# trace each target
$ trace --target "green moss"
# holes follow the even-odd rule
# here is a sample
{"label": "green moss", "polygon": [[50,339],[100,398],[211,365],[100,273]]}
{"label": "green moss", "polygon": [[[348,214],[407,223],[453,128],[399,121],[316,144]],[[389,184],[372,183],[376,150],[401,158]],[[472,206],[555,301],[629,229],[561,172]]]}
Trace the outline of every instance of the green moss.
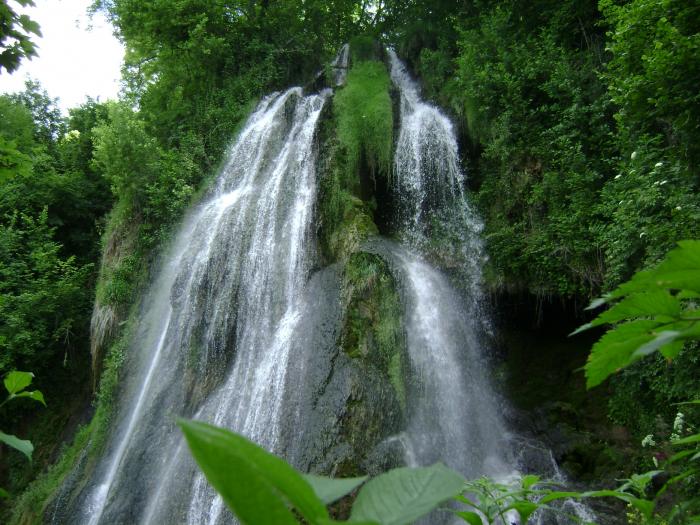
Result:
{"label": "green moss", "polygon": [[390,79],[384,64],[377,62],[367,61],[356,64],[348,74],[346,86],[335,95],[334,110],[337,121],[337,134],[340,146],[344,149],[347,157],[346,166],[346,176],[352,180],[358,180],[357,175],[364,162],[373,177],[380,172],[389,173],[392,158],[393,138],[393,115],[391,98],[389,94]]}
{"label": "green moss", "polygon": [[387,176],[391,167],[393,142],[393,116],[391,99],[389,95],[390,80],[384,65],[379,62],[359,62],[349,71],[346,86],[336,93],[331,107],[324,116],[320,132],[322,147],[320,162],[321,179],[319,195],[319,234],[322,251],[328,263],[346,259],[357,250],[367,237],[379,233],[374,221],[376,177]]}
{"label": "green moss", "polygon": [[390,358],[388,370],[389,378],[394,389],[397,395],[398,400],[403,410],[406,410],[406,391],[403,355],[396,351]]}
{"label": "green moss", "polygon": [[346,354],[352,358],[361,360],[366,364],[376,367],[386,375],[394,388],[396,396],[403,408],[405,408],[404,361],[406,346],[402,320],[402,309],[395,281],[386,262],[377,255],[361,252],[351,255],[344,268],[342,289],[345,315],[340,346]]}
{"label": "green moss", "polygon": [[[358,250],[361,244],[367,237],[378,233],[369,204],[359,197],[359,181],[357,177],[350,179],[346,176],[346,155],[341,152],[337,139],[333,136],[326,141],[322,157],[321,168],[322,175],[319,194],[319,220],[320,224],[319,235],[322,251],[326,259],[331,262],[345,259]],[[336,121],[332,118],[326,125],[334,134]]]}

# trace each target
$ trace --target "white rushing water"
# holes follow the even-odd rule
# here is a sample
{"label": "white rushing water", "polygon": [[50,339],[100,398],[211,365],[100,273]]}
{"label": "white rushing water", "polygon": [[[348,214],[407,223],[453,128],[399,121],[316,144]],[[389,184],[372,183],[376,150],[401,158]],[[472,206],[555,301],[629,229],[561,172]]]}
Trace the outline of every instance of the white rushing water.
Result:
{"label": "white rushing water", "polygon": [[[436,108],[420,100],[418,88],[395,53],[389,49],[392,79],[400,94],[401,121],[394,162],[393,190],[398,202],[396,224],[403,249],[393,249],[393,258],[405,283],[406,326],[410,358],[419,386],[414,394],[407,433],[412,448],[411,456],[424,463],[441,459],[470,477],[510,475],[512,469],[506,459],[507,434],[501,416],[501,402],[489,380],[490,372],[479,338],[481,327],[481,268],[484,258],[480,239],[481,223],[471,210],[465,195],[465,176],[460,168],[456,138],[451,121]],[[460,297],[446,277],[421,256],[428,248],[431,237],[451,232],[453,248],[460,252],[460,260],[473,262],[461,268],[464,288],[470,292],[467,301]]]}
{"label": "white rushing water", "polygon": [[[408,427],[403,438],[408,463],[424,465],[440,460],[473,479],[486,475],[504,483],[514,478],[524,466],[518,459],[519,438],[508,433],[503,416],[505,405],[490,381],[491,372],[482,335],[488,323],[482,308],[482,267],[485,261],[480,233],[483,225],[470,206],[465,193],[466,179],[460,167],[456,137],[451,121],[439,110],[421,100],[419,89],[394,51],[389,49],[392,81],[400,92],[401,123],[396,148],[392,186],[397,210],[395,225],[400,242],[399,246],[388,243],[382,248],[393,263],[404,288],[403,296],[408,347],[414,383],[409,401]],[[457,267],[462,293],[458,293],[448,278],[425,259],[435,251],[435,243],[441,236],[449,242],[449,257]],[[545,449],[540,463],[546,471],[537,473],[557,482],[566,482],[550,452]],[[573,500],[564,503],[566,511],[590,522],[594,517],[589,509]],[[536,517],[538,523],[570,523],[567,519],[542,514]],[[435,516],[428,522],[441,523],[446,518]]]}
{"label": "white rushing water", "polygon": [[[441,461],[472,479],[484,476],[500,479],[510,478],[518,473],[510,453],[509,435],[502,417],[504,406],[490,381],[491,373],[482,339],[485,318],[481,310],[482,294],[481,268],[485,260],[480,235],[482,224],[469,205],[465,192],[466,179],[460,167],[456,137],[451,121],[435,107],[421,100],[418,88],[393,50],[389,50],[392,80],[400,93],[400,126],[395,155],[391,189],[396,206],[394,224],[400,244],[386,243],[383,247],[403,288],[404,317],[412,380],[407,396],[408,416],[407,429],[402,437],[408,464],[426,465]],[[459,271],[462,291],[458,293],[446,275],[425,259],[434,249],[434,240],[440,238],[448,245],[449,260]],[[446,514],[434,514],[424,521],[431,524],[451,522]]]}
{"label": "white rushing water", "polygon": [[311,221],[316,193],[314,134],[328,91],[304,97],[299,87],[264,98],[233,145],[210,198],[189,214],[178,234],[146,302],[134,341],[141,342],[128,369],[137,372],[128,382],[122,398],[123,413],[91,484],[85,490],[80,523],[215,523],[231,519],[217,497],[194,468],[174,424],[174,415],[190,415],[239,431],[273,451],[278,438],[278,419],[284,388],[291,335],[298,320],[299,301],[314,256]]}

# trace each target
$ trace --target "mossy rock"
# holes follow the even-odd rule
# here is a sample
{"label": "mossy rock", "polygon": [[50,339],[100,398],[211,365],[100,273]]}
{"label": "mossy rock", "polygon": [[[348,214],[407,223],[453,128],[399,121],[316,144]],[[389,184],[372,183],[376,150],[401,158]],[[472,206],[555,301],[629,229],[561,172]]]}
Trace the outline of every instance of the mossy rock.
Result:
{"label": "mossy rock", "polygon": [[379,255],[363,252],[357,252],[350,256],[343,270],[342,298],[345,313],[340,345],[345,355],[381,370],[391,382],[401,406],[405,409],[406,340],[403,323],[403,310],[395,281],[387,264]]}

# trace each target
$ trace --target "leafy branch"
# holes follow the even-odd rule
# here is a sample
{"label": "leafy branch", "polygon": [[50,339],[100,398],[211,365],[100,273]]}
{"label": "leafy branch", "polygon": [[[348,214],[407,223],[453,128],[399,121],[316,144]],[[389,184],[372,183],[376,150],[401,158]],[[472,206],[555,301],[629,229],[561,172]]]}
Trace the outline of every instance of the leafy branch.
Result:
{"label": "leafy branch", "polygon": [[679,243],[656,268],[639,272],[630,280],[603,297],[592,302],[588,309],[594,309],[606,304],[610,305],[609,309],[601,313],[592,321],[578,328],[572,335],[594,327],[609,324],[613,325],[593,347],[585,368],[588,388],[599,385],[608,377],[623,368],[658,350],[667,359],[675,358],[688,340],[700,339],[700,252],[700,240],[686,240]]}
{"label": "leafy branch", "polygon": [[[8,393],[7,398],[0,404],[0,408],[10,401],[19,398],[28,398],[41,403],[46,406],[43,395],[40,391],[36,390],[30,391],[24,390],[31,384],[34,374],[29,372],[12,371],[5,376],[4,385]],[[30,441],[21,439],[14,435],[8,434],[0,431],[0,442],[1,442],[17,450],[23,454],[31,461],[34,448]],[[0,497],[8,497],[9,495],[4,489],[0,488]]]}

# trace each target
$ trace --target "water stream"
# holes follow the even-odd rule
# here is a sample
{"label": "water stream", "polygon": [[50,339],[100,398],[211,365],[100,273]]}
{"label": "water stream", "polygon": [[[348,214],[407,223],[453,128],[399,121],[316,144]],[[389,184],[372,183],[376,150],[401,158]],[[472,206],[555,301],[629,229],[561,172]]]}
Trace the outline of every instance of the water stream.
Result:
{"label": "water stream", "polygon": [[108,448],[82,496],[81,512],[72,521],[94,525],[101,523],[217,523],[230,518],[218,498],[195,469],[175,427],[175,416],[194,416],[241,432],[273,451],[278,437],[278,422],[288,360],[289,338],[299,317],[299,299],[309,275],[315,248],[310,228],[316,192],[314,136],[319,116],[330,91],[304,96],[299,87],[265,98],[251,117],[231,150],[210,197],[188,215],[146,300],[134,339],[134,362],[126,363],[127,370],[138,372],[128,378],[119,403],[123,409]]}
{"label": "water stream", "polygon": [[[403,299],[406,310],[406,328],[414,382],[405,441],[407,463],[427,464],[440,460],[472,479],[487,476],[505,483],[529,467],[518,452],[526,440],[508,432],[503,415],[508,408],[490,381],[491,369],[483,336],[488,329],[488,317],[482,309],[482,270],[485,260],[481,238],[482,224],[470,205],[465,194],[466,180],[460,167],[456,137],[451,122],[440,110],[421,99],[419,89],[394,51],[389,49],[391,77],[400,94],[400,128],[395,155],[393,190],[397,204],[395,226],[399,244],[382,242],[378,251],[391,260],[404,287]],[[550,451],[530,443],[538,451],[539,474],[561,484],[565,481]],[[589,521],[595,518],[588,508],[573,500],[564,504],[570,513]],[[429,257],[456,266],[455,279],[451,280],[427,260]],[[540,513],[537,523],[568,523],[566,518],[558,519],[550,514]],[[442,523],[450,518],[435,515],[428,522]],[[439,246],[440,238],[450,246]],[[459,293],[454,283],[459,279]]]}

